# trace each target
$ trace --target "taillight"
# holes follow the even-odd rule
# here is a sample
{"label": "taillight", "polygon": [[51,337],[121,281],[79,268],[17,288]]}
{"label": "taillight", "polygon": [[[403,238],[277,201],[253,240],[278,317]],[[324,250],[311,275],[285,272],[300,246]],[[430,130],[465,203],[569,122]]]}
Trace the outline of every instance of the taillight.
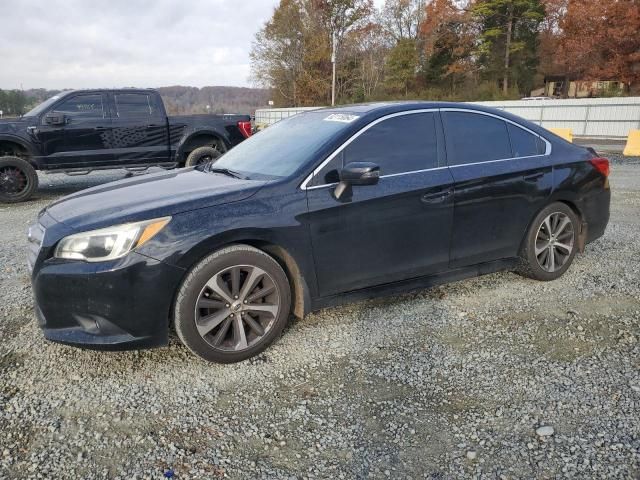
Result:
{"label": "taillight", "polygon": [[594,166],[594,168],[597,170],[604,176],[607,177],[609,176],[610,170],[609,160],[605,158],[599,158],[594,158],[588,161]]}
{"label": "taillight", "polygon": [[252,134],[251,122],[249,121],[240,121],[236,124],[244,137],[247,138]]}

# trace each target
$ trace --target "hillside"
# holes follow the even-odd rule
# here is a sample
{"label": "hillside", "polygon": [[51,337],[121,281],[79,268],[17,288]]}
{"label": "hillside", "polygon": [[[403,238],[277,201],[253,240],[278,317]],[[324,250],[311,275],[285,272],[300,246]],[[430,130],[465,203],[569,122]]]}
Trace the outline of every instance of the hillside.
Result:
{"label": "hillside", "polygon": [[[158,88],[169,114],[214,113],[230,113],[253,114],[256,109],[265,107],[269,99],[269,90],[264,89],[222,86],[208,86],[203,88],[179,86],[171,86]],[[29,103],[35,105],[60,92],[59,90],[31,89],[23,92],[30,99]]]}

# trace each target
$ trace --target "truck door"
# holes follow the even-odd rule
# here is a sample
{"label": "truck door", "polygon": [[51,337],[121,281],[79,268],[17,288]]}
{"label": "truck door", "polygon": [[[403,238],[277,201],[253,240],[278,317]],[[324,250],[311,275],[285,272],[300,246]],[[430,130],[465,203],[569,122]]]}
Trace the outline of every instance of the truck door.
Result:
{"label": "truck door", "polygon": [[161,101],[157,94],[150,92],[112,92],[112,109],[113,113],[112,128],[113,154],[118,163],[128,166],[169,162],[168,134],[167,121],[162,106],[157,103]]}
{"label": "truck door", "polygon": [[58,125],[47,125],[44,115],[42,124],[38,129],[38,136],[43,145],[45,160],[48,165],[58,168],[83,168],[96,166],[109,165],[113,159],[109,149],[109,143],[110,118],[106,102],[106,96],[99,92],[88,92],[68,95],[59,103],[53,106],[49,113],[62,114],[64,121]]}

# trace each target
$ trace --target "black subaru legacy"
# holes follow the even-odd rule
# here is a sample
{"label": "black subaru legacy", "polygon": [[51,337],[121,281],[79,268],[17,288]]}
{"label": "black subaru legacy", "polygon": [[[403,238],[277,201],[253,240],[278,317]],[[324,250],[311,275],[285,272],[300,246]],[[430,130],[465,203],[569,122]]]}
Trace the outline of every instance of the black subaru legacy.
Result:
{"label": "black subaru legacy", "polygon": [[508,113],[467,104],[418,102],[366,104],[311,111],[288,118],[253,136],[211,164],[132,178],[85,190],[59,200],[43,210],[29,230],[29,259],[38,320],[47,339],[88,348],[129,349],[166,345],[170,327],[191,351],[209,361],[237,362],[257,354],[279,337],[291,314],[300,317],[313,310],[354,300],[415,289],[507,269],[541,281],[555,280],[569,268],[576,253],[603,234],[609,219],[609,162],[588,149],[567,142],[544,129]]}

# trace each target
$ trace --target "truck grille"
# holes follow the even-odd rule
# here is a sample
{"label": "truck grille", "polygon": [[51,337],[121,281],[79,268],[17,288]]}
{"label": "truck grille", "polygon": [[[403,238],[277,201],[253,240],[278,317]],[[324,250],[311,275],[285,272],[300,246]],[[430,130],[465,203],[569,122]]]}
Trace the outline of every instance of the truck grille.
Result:
{"label": "truck grille", "polygon": [[45,229],[39,223],[35,223],[29,227],[27,236],[28,240],[27,260],[29,271],[32,271],[39,254],[42,243],[44,237]]}

